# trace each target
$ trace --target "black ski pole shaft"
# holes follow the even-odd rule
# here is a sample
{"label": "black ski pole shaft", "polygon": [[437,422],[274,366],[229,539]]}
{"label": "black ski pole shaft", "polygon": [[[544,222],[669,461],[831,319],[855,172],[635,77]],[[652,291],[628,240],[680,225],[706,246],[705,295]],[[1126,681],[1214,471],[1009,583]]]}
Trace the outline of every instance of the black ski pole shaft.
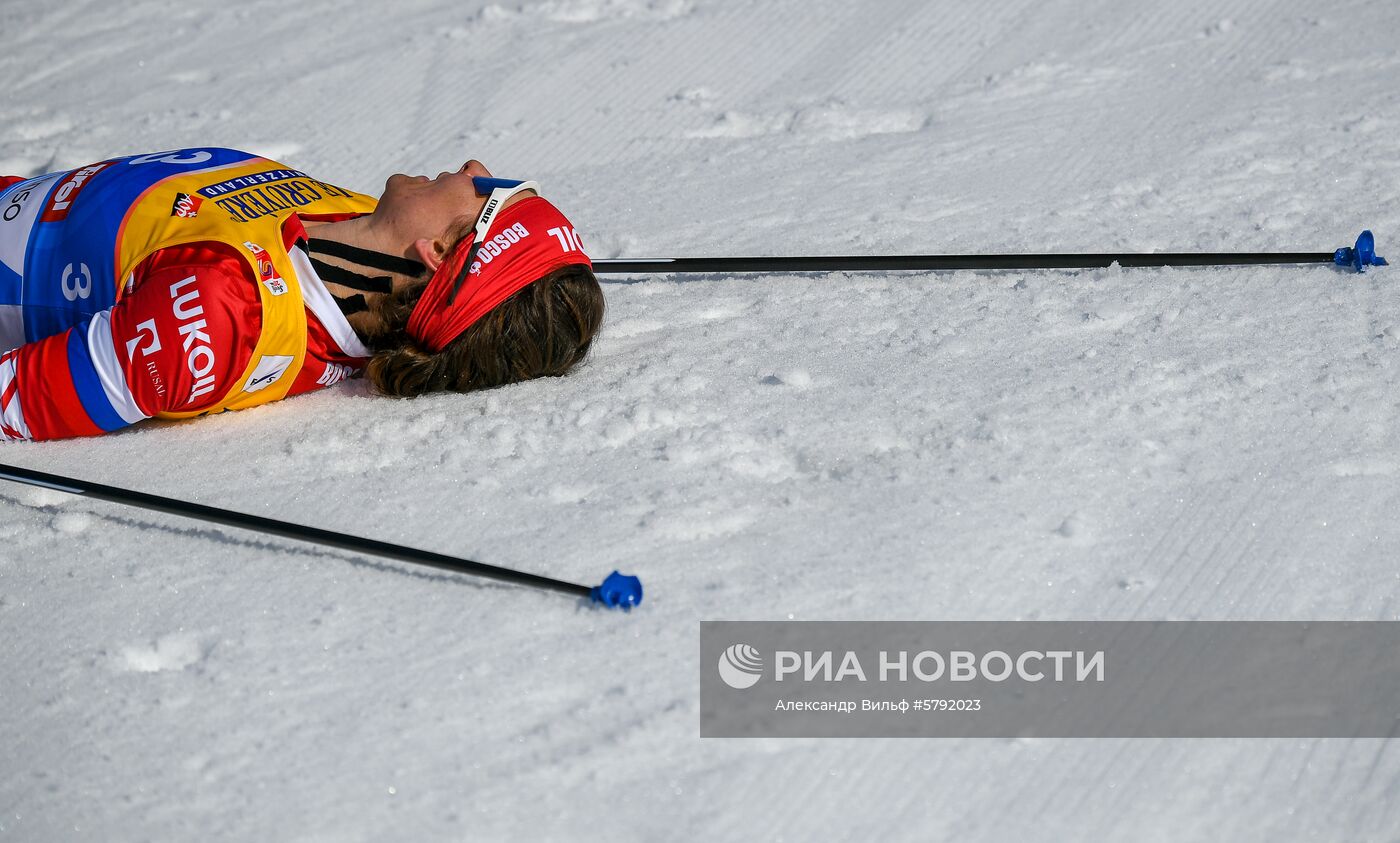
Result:
{"label": "black ski pole shaft", "polygon": [[1124,267],[1317,264],[1336,262],[1336,252],[1216,253],[1156,253],[1003,254],[961,255],[791,256],[787,257],[701,257],[614,259],[593,260],[593,272],[615,274],[633,273],[818,272],[843,271],[1061,269],[1104,268],[1116,263]]}
{"label": "black ski pole shaft", "polygon": [[721,257],[640,258],[600,259],[592,262],[594,273],[628,274],[783,272],[988,270],[1105,268],[1115,263],[1123,267],[1333,264],[1363,272],[1370,266],[1386,264],[1385,258],[1375,255],[1374,236],[1370,230],[1364,230],[1353,245],[1328,252],[1210,252],[1013,254]]}
{"label": "black ski pole shaft", "polygon": [[628,608],[641,602],[641,585],[639,579],[614,572],[599,586],[591,587],[530,573],[404,546],[219,508],[7,465],[0,465],[1,479],[223,525],[464,574],[587,598],[611,606]]}

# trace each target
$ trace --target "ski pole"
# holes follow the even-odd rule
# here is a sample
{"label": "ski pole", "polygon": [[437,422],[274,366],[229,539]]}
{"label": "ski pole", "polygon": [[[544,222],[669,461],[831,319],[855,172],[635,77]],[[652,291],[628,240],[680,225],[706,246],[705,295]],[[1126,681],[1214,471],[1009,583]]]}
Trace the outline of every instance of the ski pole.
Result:
{"label": "ski pole", "polygon": [[593,587],[423,550],[282,521],[6,465],[0,465],[0,479],[214,523],[396,560],[429,567],[587,598],[608,607],[629,609],[642,601],[642,586],[639,578],[614,571],[599,585]]}
{"label": "ski pole", "polygon": [[1375,254],[1374,235],[1369,230],[1362,232],[1355,245],[1328,252],[1194,253],[1188,252],[1137,253],[1017,254],[827,256],[629,258],[593,260],[594,273],[622,274],[629,273],[822,272],[839,271],[954,270],[1057,269],[1104,268],[1116,263],[1124,267],[1319,264],[1333,264],[1363,272],[1370,266],[1387,266],[1386,259]]}

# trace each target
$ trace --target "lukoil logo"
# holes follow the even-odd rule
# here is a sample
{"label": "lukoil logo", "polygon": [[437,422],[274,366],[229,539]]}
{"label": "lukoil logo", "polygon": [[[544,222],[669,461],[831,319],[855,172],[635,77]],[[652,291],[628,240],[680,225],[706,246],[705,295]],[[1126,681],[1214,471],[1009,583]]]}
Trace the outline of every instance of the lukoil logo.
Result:
{"label": "lukoil logo", "polygon": [[748,689],[758,682],[762,675],[763,659],[758,650],[747,644],[734,644],[725,649],[718,661],[718,671],[722,680],[731,687],[737,689]]}

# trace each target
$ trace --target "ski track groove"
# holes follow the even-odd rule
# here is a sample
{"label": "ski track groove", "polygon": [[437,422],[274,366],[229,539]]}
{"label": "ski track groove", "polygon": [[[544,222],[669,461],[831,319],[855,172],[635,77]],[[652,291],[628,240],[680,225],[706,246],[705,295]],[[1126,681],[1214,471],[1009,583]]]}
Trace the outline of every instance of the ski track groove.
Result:
{"label": "ski track groove", "polygon": [[[1181,617],[1180,613],[1194,607],[1195,614],[1184,617],[1189,620],[1200,619],[1200,614],[1210,612],[1213,600],[1219,592],[1220,584],[1227,576],[1229,567],[1238,560],[1237,555],[1228,552],[1241,536],[1240,527],[1266,492],[1266,485],[1256,483],[1246,499],[1236,512],[1228,527],[1219,533],[1210,549],[1182,583],[1179,591],[1169,602],[1171,614]],[[1209,589],[1201,584],[1202,579],[1214,577],[1214,583]],[[1194,590],[1201,590],[1203,599],[1198,601],[1190,598]]]}
{"label": "ski track groove", "polygon": [[1327,750],[1321,741],[1308,741],[1301,758],[1296,761],[1291,771],[1289,780],[1295,792],[1304,786],[1305,780],[1308,774],[1314,767],[1314,761],[1318,754]]}
{"label": "ski track groove", "polygon": [[[1169,614],[1173,614],[1192,604],[1198,612],[1217,613],[1224,609],[1228,615],[1230,606],[1217,606],[1214,599],[1222,593],[1231,578],[1230,571],[1242,560],[1244,551],[1261,531],[1256,528],[1246,531],[1246,538],[1241,538],[1241,525],[1255,510],[1262,497],[1270,505],[1266,507],[1268,512],[1276,512],[1282,495],[1267,493],[1275,466],[1271,466],[1266,479],[1261,481],[1257,475],[1249,480],[1214,481],[1223,505],[1232,507],[1229,502],[1238,496],[1230,487],[1238,483],[1250,482],[1255,487],[1238,507],[1227,528],[1214,534],[1216,539],[1211,548],[1191,570],[1190,575],[1180,580],[1174,596],[1165,601]],[[1201,579],[1213,573],[1216,577],[1215,583],[1201,600]],[[1184,556],[1169,568],[1176,571]],[[1235,547],[1243,540],[1244,546]]]}
{"label": "ski track groove", "polygon": [[1248,620],[1267,617],[1274,607],[1271,601],[1260,601],[1259,596],[1269,593],[1263,588],[1265,579],[1277,580],[1273,575],[1274,563],[1280,558],[1291,539],[1290,528],[1302,522],[1296,513],[1310,510],[1310,502],[1279,489],[1272,497],[1272,503],[1256,528],[1252,530],[1251,539],[1235,555],[1235,565],[1251,564],[1253,570],[1248,572],[1246,581],[1242,581],[1236,597],[1227,603],[1228,613],[1234,619]]}
{"label": "ski track groove", "polygon": [[[1262,536],[1267,534],[1267,528],[1284,507],[1296,503],[1296,497],[1287,500],[1274,483],[1279,461],[1275,458],[1268,463],[1266,471],[1255,471],[1248,481],[1257,485],[1227,529],[1219,535],[1219,540],[1170,603],[1175,609],[1188,604],[1197,604],[1197,609],[1211,615],[1236,615],[1232,604],[1220,605],[1216,598],[1224,592],[1233,570],[1247,559],[1246,552]],[[1205,599],[1198,600],[1190,596],[1198,590],[1199,577],[1208,576],[1209,570],[1215,570],[1217,580]],[[1264,505],[1263,527],[1255,526],[1243,531],[1240,527],[1257,509],[1262,498]],[[1306,455],[1327,430],[1319,430],[1302,450]],[[1295,441],[1299,430],[1295,425],[1288,440]],[[1238,548],[1231,543],[1244,541]],[[1221,556],[1221,564],[1214,563]],[[1223,556],[1221,549],[1229,550]],[[1237,538],[1243,532],[1245,538]]]}
{"label": "ski track groove", "polygon": [[[1063,805],[1067,791],[1075,800],[1076,809],[1088,799],[1091,789],[1084,780],[1083,771],[1092,766],[1100,780],[1115,762],[1115,758],[1094,758],[1069,742],[1058,739],[1043,739],[1037,739],[1046,743],[1048,751],[1042,754],[1037,764],[1043,774],[1048,766],[1059,768],[1053,775],[1054,787],[1045,786],[1046,779],[1039,775],[1024,777],[1011,804],[1027,804],[1033,799],[1038,799],[1033,815],[1046,816],[1054,813]],[[1075,811],[1089,822],[1102,815],[1095,811],[1081,812]],[[1078,786],[1072,790],[1068,787],[1071,782]]]}
{"label": "ski track groove", "polygon": [[[1383,759],[1394,738],[1394,733],[1392,733],[1392,739],[1373,741],[1375,748],[1370,761],[1366,768],[1363,785],[1370,786],[1377,778],[1377,773],[1381,768]],[[1384,781],[1372,789],[1384,794],[1396,792],[1399,776],[1392,774]]]}
{"label": "ski track groove", "polygon": [[[1185,519],[1184,525],[1187,529],[1179,533],[1167,547],[1171,555],[1171,561],[1164,566],[1159,563],[1143,567],[1155,577],[1154,587],[1140,598],[1131,616],[1133,620],[1147,619],[1154,620],[1168,620],[1155,614],[1155,607],[1160,601],[1160,596],[1170,579],[1172,571],[1176,570],[1186,556],[1201,526],[1197,519],[1208,519],[1209,515],[1200,515],[1207,499],[1211,498],[1216,488],[1215,484],[1209,483],[1196,488],[1189,488],[1183,491],[1190,500],[1188,518],[1185,512],[1173,524],[1179,524]],[[1159,558],[1155,550],[1147,560],[1151,562]],[[1144,617],[1149,611],[1153,613],[1150,617]]]}
{"label": "ski track groove", "polygon": [[[1103,785],[1113,776],[1119,781],[1132,781],[1117,774],[1117,770],[1131,761],[1131,753],[1147,754],[1155,744],[1149,741],[1116,739],[1108,739],[1114,746],[1112,753],[1098,763],[1094,768],[1097,774],[1095,781]],[[1085,787],[1081,790],[1074,802],[1062,809],[1070,816],[1095,814],[1102,816],[1113,813],[1105,810],[1101,795],[1102,787],[1097,790]],[[1077,767],[1081,769],[1093,763],[1095,754],[1078,748],[1079,757]],[[1038,807],[1041,812],[1049,811],[1057,804],[1057,800],[1047,799]],[[1128,792],[1126,787],[1122,789],[1112,788],[1120,797]],[[1063,780],[1069,780],[1071,776],[1065,776]]]}
{"label": "ski track groove", "polygon": [[[1296,495],[1291,495],[1279,489],[1276,481],[1283,458],[1271,462],[1267,471],[1259,481],[1262,490],[1274,487],[1273,492],[1269,495],[1271,502],[1257,523],[1252,523],[1244,544],[1233,553],[1231,563],[1223,573],[1211,598],[1228,591],[1228,583],[1240,579],[1232,575],[1238,566],[1248,564],[1251,569],[1246,571],[1247,581],[1241,581],[1239,589],[1216,610],[1232,619],[1247,620],[1265,616],[1268,610],[1268,604],[1249,606],[1249,598],[1259,596],[1259,582],[1270,573],[1273,561],[1279,557],[1282,547],[1289,537],[1285,529],[1275,530],[1275,523],[1291,524],[1298,522],[1291,518],[1285,520],[1284,515],[1304,507]],[[1300,450],[1308,454],[1325,432],[1323,428]],[[1295,426],[1294,435],[1301,431]]]}
{"label": "ski track groove", "polygon": [[[1240,597],[1230,605],[1232,618],[1240,621],[1266,618],[1270,607],[1267,601],[1262,601],[1260,597],[1267,594],[1266,580],[1274,578],[1273,569],[1281,554],[1280,542],[1275,542],[1275,547],[1255,565],[1247,581],[1241,583]],[[1278,519],[1278,515],[1271,517],[1269,524]]]}
{"label": "ski track groove", "polygon": [[[1184,520],[1189,524],[1200,505],[1200,496],[1189,495],[1189,490],[1183,490],[1174,514],[1168,524],[1161,530],[1152,546],[1143,556],[1138,565],[1141,570],[1151,575],[1155,574],[1157,561],[1168,546],[1175,546],[1181,534],[1180,527]],[[1111,615],[1121,615],[1121,605],[1127,603],[1133,604],[1133,610],[1128,614],[1131,619],[1140,619],[1146,603],[1161,585],[1154,575],[1154,587],[1139,597],[1134,597],[1129,590],[1123,588],[1117,596]]]}
{"label": "ski track groove", "polygon": [[[1229,503],[1235,497],[1227,482],[1217,479],[1210,482],[1211,493],[1215,503],[1206,513],[1202,523],[1198,524],[1190,542],[1184,547],[1181,554],[1168,569],[1158,594],[1159,612],[1166,620],[1181,620],[1176,611],[1182,596],[1200,573],[1211,561],[1214,553],[1220,546],[1228,532],[1217,529],[1217,524],[1228,510]],[[1234,516],[1233,523],[1238,523],[1240,517],[1238,513]],[[1208,542],[1209,550],[1201,546]]]}

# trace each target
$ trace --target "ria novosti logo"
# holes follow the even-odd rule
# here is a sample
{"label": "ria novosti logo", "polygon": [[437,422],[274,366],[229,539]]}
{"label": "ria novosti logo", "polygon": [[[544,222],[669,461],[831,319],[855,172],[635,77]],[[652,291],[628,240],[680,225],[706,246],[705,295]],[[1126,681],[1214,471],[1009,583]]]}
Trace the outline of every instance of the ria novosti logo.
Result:
{"label": "ria novosti logo", "polygon": [[718,671],[721,678],[726,684],[735,689],[747,689],[757,683],[761,677],[763,668],[763,659],[758,650],[747,644],[734,644],[725,649],[718,660]]}

